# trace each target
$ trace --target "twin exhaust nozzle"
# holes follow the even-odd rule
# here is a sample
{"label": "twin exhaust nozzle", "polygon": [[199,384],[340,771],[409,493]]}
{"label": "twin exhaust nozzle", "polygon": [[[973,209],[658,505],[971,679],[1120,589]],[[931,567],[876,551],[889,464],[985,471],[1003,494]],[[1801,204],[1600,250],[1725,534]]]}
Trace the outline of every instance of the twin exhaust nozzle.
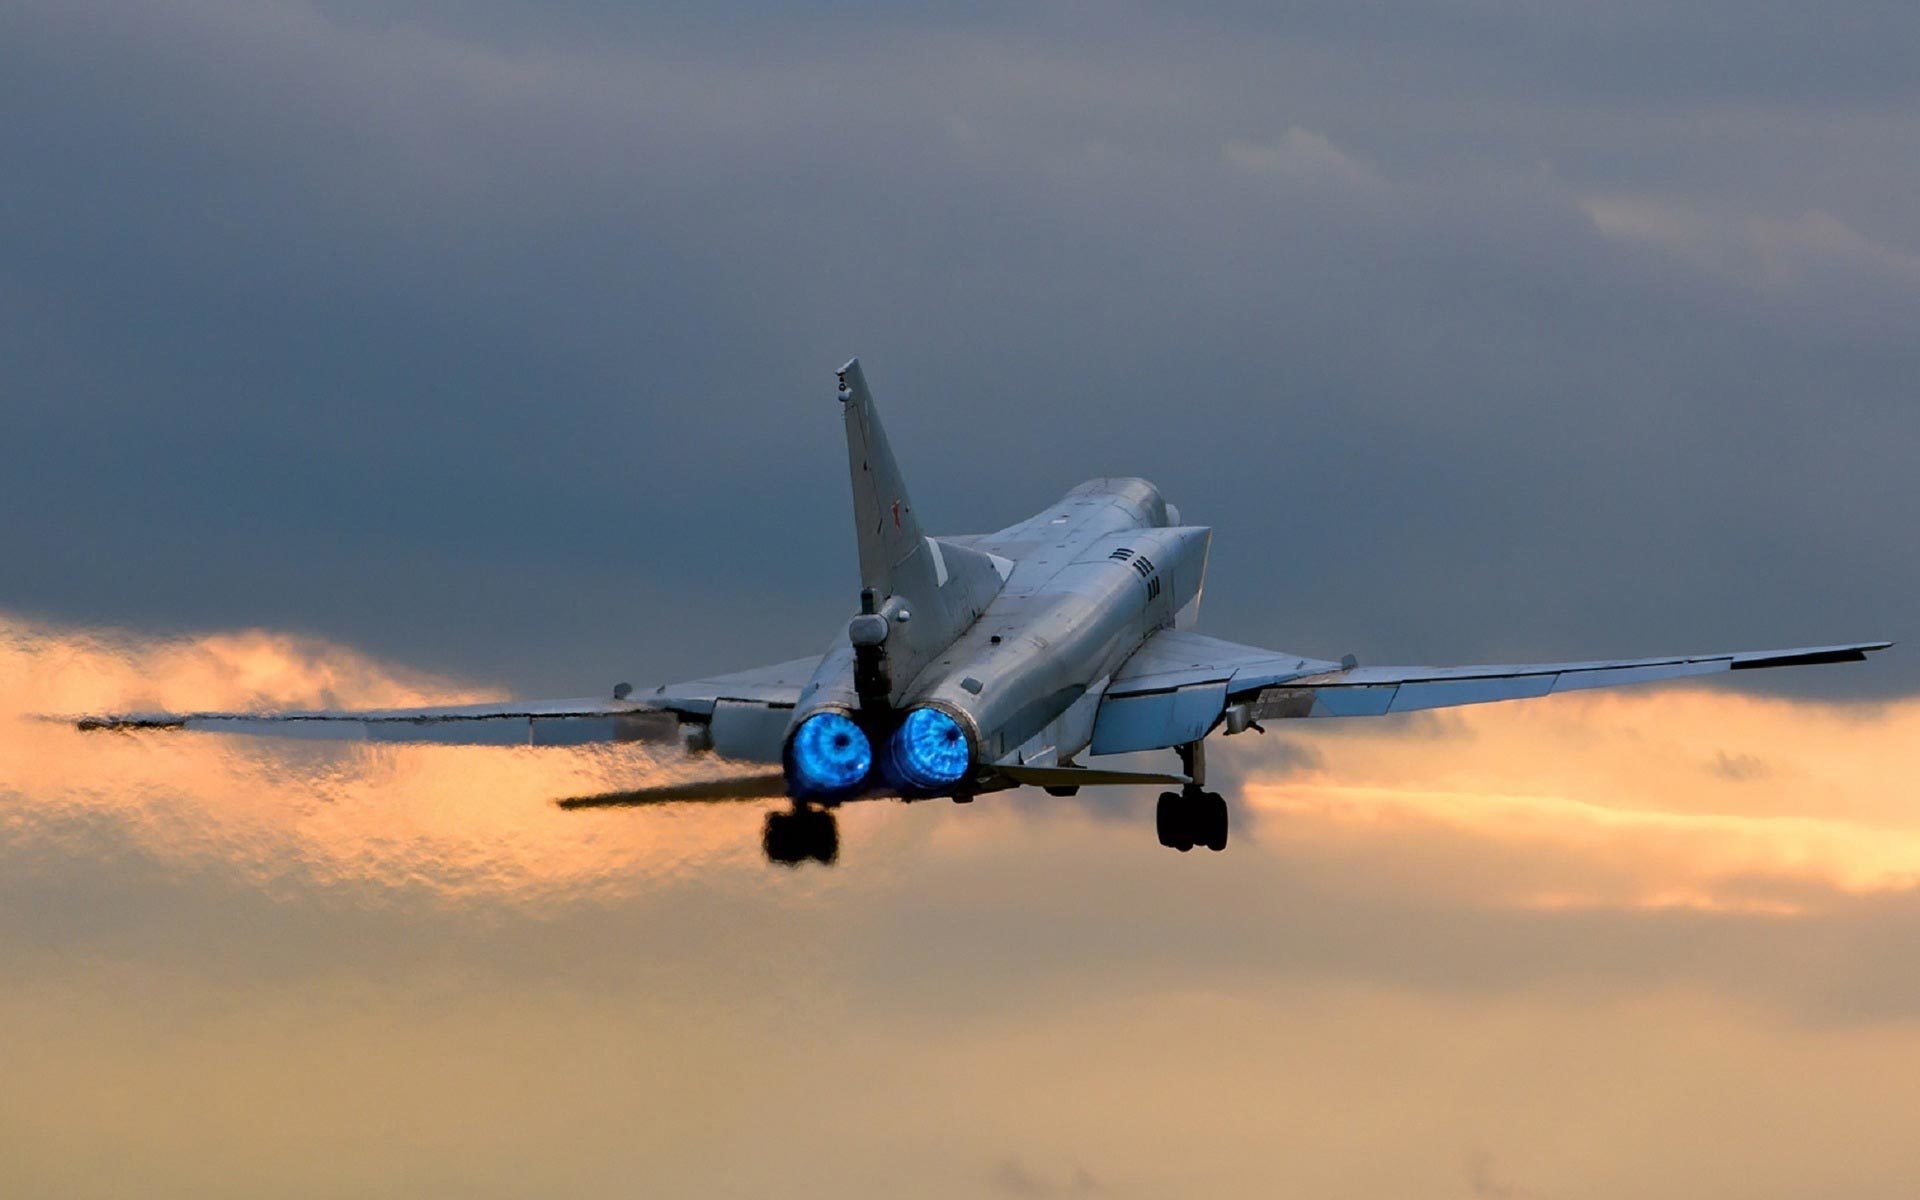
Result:
{"label": "twin exhaust nozzle", "polygon": [[[796,729],[788,744],[786,763],[789,787],[797,795],[827,795],[849,792],[867,783],[876,772],[876,756],[868,733],[849,716],[836,710],[809,715]],[[967,778],[973,763],[973,746],[960,720],[939,708],[924,706],[909,710],[887,741],[887,757],[877,766],[884,781],[911,791],[935,791],[950,788]]]}

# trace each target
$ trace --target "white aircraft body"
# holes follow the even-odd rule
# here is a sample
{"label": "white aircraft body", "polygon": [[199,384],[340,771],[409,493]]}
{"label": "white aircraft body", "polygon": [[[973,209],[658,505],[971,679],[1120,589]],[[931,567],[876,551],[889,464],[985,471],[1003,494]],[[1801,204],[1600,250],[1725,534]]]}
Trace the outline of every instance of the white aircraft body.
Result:
{"label": "white aircraft body", "polygon": [[[368,711],[135,713],[78,718],[83,729],[183,728],[286,735],[355,736],[395,742],[574,746],[599,742],[670,742],[724,759],[777,765],[778,771],[561,801],[567,807],[783,797],[788,803],[768,813],[763,846],[774,862],[834,861],[839,845],[832,809],[845,802],[875,798],[971,800],[982,793],[1028,785],[1066,796],[1087,785],[1163,785],[1155,820],[1160,843],[1177,850],[1226,847],[1229,821],[1225,799],[1205,789],[1204,740],[1214,732],[1235,736],[1273,719],[1374,716],[1749,669],[1858,661],[1889,642],[1619,660],[1487,666],[1363,666],[1228,642],[1195,633],[1212,530],[1187,524],[1153,484],[1138,478],[1091,479],[1022,523],[987,535],[932,537],[922,532],[857,359],[837,373],[848,444],[861,579],[860,610],[822,655],[643,691],[621,684],[600,698]],[[1089,766],[1088,758],[1162,749],[1177,750],[1180,770],[1154,773]]]}

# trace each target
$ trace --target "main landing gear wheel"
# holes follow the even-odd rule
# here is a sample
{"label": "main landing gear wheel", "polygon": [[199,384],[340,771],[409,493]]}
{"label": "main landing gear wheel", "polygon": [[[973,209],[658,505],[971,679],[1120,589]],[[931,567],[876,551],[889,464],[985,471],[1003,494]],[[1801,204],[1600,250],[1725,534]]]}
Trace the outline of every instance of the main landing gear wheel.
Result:
{"label": "main landing gear wheel", "polygon": [[763,832],[763,848],[768,861],[794,867],[810,859],[829,865],[836,861],[838,849],[837,822],[831,811],[799,806],[788,812],[768,812]]}
{"label": "main landing gear wheel", "polygon": [[1189,786],[1178,793],[1170,792],[1161,794],[1156,809],[1156,830],[1161,844],[1185,853],[1198,844],[1215,851],[1223,850],[1228,842],[1229,817],[1223,795],[1204,791],[1196,786]]}

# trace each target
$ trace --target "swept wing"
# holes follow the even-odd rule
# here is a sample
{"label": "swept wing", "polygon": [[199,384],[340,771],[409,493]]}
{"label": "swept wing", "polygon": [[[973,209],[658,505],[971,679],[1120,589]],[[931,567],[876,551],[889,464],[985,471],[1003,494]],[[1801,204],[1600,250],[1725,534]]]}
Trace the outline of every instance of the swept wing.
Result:
{"label": "swept wing", "polygon": [[81,730],[180,729],[290,737],[362,739],[385,742],[467,745],[580,745],[614,742],[690,740],[732,759],[777,763],[785,730],[801,691],[821,659],[814,657],[611,697],[368,710],[304,710],[240,712],[149,712],[82,716],[74,721]]}
{"label": "swept wing", "polygon": [[1358,666],[1237,644],[1169,629],[1152,636],[1112,679],[1097,715],[1091,750],[1096,754],[1163,748],[1197,740],[1225,719],[1244,729],[1246,722],[1307,717],[1372,716],[1546,695],[1569,691],[1705,675],[1724,671],[1859,661],[1892,643],[1881,641],[1824,646],[1615,660],[1473,666]]}

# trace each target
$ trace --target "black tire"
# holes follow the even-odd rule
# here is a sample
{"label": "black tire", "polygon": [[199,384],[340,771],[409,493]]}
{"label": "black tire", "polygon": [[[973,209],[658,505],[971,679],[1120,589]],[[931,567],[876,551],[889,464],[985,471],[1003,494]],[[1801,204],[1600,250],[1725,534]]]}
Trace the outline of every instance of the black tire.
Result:
{"label": "black tire", "polygon": [[1160,843],[1164,846],[1185,852],[1193,848],[1191,807],[1180,793],[1162,793],[1156,807],[1156,829]]}
{"label": "black tire", "polygon": [[808,856],[803,829],[799,826],[802,813],[770,812],[766,818],[763,830],[763,851],[769,861],[790,867],[796,866]]}
{"label": "black tire", "polygon": [[1224,850],[1228,842],[1229,824],[1229,813],[1224,797],[1217,793],[1206,793],[1200,799],[1201,803],[1197,806],[1198,814],[1202,819],[1197,823],[1205,829],[1205,836],[1201,841],[1211,850],[1217,852]]}
{"label": "black tire", "polygon": [[832,813],[824,810],[808,813],[807,855],[824,865],[832,865],[837,859],[839,845],[836,818]]}

